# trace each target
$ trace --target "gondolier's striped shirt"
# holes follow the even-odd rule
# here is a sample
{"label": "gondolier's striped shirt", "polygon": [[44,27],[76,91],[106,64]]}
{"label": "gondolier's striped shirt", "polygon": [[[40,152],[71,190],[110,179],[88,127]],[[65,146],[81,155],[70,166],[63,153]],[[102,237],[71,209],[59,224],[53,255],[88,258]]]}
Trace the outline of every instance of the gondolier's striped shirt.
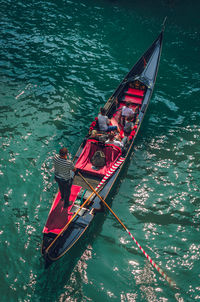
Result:
{"label": "gondolier's striped shirt", "polygon": [[71,178],[71,176],[70,171],[74,169],[74,165],[72,161],[67,159],[62,158],[58,155],[55,155],[53,159],[54,171],[56,177],[63,179],[67,181]]}

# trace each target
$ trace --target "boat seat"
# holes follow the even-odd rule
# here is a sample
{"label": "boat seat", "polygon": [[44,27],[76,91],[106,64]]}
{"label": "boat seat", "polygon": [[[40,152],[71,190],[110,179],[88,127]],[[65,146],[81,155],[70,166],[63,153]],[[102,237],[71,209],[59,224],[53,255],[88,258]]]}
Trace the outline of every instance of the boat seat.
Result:
{"label": "boat seat", "polygon": [[93,215],[90,214],[88,210],[83,216],[80,216],[76,219],[74,223],[75,223],[79,226],[84,228],[90,223],[93,218]]}
{"label": "boat seat", "polygon": [[122,100],[122,101],[131,103],[141,105],[143,100],[143,98],[137,97],[126,95],[125,95]]}
{"label": "boat seat", "polygon": [[[106,145],[99,142],[95,140],[89,139],[86,143],[86,144],[75,166],[75,167],[81,171],[103,177],[107,172],[110,168],[121,155],[121,150],[119,147],[111,145]],[[100,168],[95,168],[90,161],[94,154],[97,150],[103,151],[105,155],[106,159],[106,165]]]}
{"label": "boat seat", "polygon": [[145,92],[146,91],[132,88],[128,88],[128,89],[125,94],[128,95],[139,97],[143,97]]}
{"label": "boat seat", "polygon": [[105,166],[101,168],[97,169],[91,164],[93,163],[88,162],[90,163],[88,163],[83,167],[85,168],[80,169],[80,171],[91,174],[103,177],[106,173],[107,169],[106,170],[106,166]]}
{"label": "boat seat", "polygon": [[[74,204],[72,208],[70,209],[70,213],[73,214],[77,212],[80,208],[80,207],[81,206]],[[88,212],[88,209],[87,209],[83,207],[83,209],[82,207],[78,214],[79,216],[83,216],[84,215],[87,210]]]}

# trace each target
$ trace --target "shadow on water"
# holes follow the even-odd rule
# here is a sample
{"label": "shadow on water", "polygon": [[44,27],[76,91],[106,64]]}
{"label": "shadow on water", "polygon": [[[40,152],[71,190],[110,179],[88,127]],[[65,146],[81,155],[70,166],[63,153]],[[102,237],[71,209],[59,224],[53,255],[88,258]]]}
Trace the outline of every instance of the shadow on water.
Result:
{"label": "shadow on water", "polygon": [[34,301],[49,301],[56,300],[56,299],[63,290],[65,286],[66,285],[67,285],[70,279],[70,277],[75,266],[81,253],[81,251],[77,249],[74,249],[74,254],[73,256],[71,252],[55,263],[54,263],[46,269],[44,267],[44,262],[42,258],[41,259],[41,270],[37,277],[35,290],[34,295]]}
{"label": "shadow on water", "polygon": [[[61,258],[57,261],[53,263],[47,268],[45,270],[45,265],[44,260],[41,255],[40,260],[40,267],[38,275],[35,281],[36,281],[34,293],[31,301],[38,301],[45,302],[56,301],[60,295],[64,293],[65,297],[70,296],[81,287],[83,277],[80,268],[84,262],[88,260],[91,256],[87,259],[86,255],[89,249],[91,249],[96,237],[100,234],[103,224],[106,218],[106,213],[100,213],[99,215],[98,213],[90,226],[74,247],[73,247]],[[78,273],[80,278],[74,277]]]}

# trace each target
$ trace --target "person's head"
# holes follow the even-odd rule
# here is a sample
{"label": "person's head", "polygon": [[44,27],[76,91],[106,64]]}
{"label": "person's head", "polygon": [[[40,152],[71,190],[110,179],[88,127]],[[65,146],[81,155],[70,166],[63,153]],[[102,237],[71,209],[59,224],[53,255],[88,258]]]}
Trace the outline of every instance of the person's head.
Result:
{"label": "person's head", "polygon": [[131,103],[130,102],[126,102],[126,106],[129,107],[130,107]]}
{"label": "person's head", "polygon": [[115,134],[111,132],[108,136],[108,137],[110,141],[114,140]]}
{"label": "person's head", "polygon": [[92,130],[91,135],[91,137],[96,137],[97,133],[97,131],[96,130]]}
{"label": "person's head", "polygon": [[139,112],[139,110],[140,106],[138,104],[134,111],[137,113]]}
{"label": "person's head", "polygon": [[67,148],[64,147],[60,149],[59,154],[61,157],[66,157],[68,153],[68,152]]}
{"label": "person's head", "polygon": [[102,107],[100,109],[101,115],[105,115],[106,114],[106,110]]}
{"label": "person's head", "polygon": [[130,115],[126,118],[127,122],[131,122],[133,120],[133,116],[131,115]]}

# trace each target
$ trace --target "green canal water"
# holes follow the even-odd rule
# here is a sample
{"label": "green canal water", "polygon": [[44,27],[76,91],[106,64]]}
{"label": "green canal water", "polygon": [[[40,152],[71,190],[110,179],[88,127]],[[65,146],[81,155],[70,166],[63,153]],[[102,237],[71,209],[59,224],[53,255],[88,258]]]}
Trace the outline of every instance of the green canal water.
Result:
{"label": "green canal water", "polygon": [[[145,301],[200,301],[200,241],[199,237],[200,201],[199,189],[200,151],[200,35],[199,1],[160,0],[150,1],[84,0],[34,1],[26,0],[20,1],[0,0],[0,132],[0,191],[1,213],[0,238],[0,289],[2,302],[27,301],[40,302],[89,301],[134,301],[138,302]],[[99,214],[93,227],[72,251],[46,270],[40,252],[42,232],[57,186],[53,179],[51,168],[51,155],[64,144],[74,154],[87,131],[89,125],[98,112],[99,107],[105,103],[125,75],[158,34],[165,16],[168,16],[164,38],[163,48],[157,80],[151,102],[136,141],[134,151],[109,201],[113,209],[144,249],[178,286],[173,289],[150,264],[132,240],[110,213]]]}

